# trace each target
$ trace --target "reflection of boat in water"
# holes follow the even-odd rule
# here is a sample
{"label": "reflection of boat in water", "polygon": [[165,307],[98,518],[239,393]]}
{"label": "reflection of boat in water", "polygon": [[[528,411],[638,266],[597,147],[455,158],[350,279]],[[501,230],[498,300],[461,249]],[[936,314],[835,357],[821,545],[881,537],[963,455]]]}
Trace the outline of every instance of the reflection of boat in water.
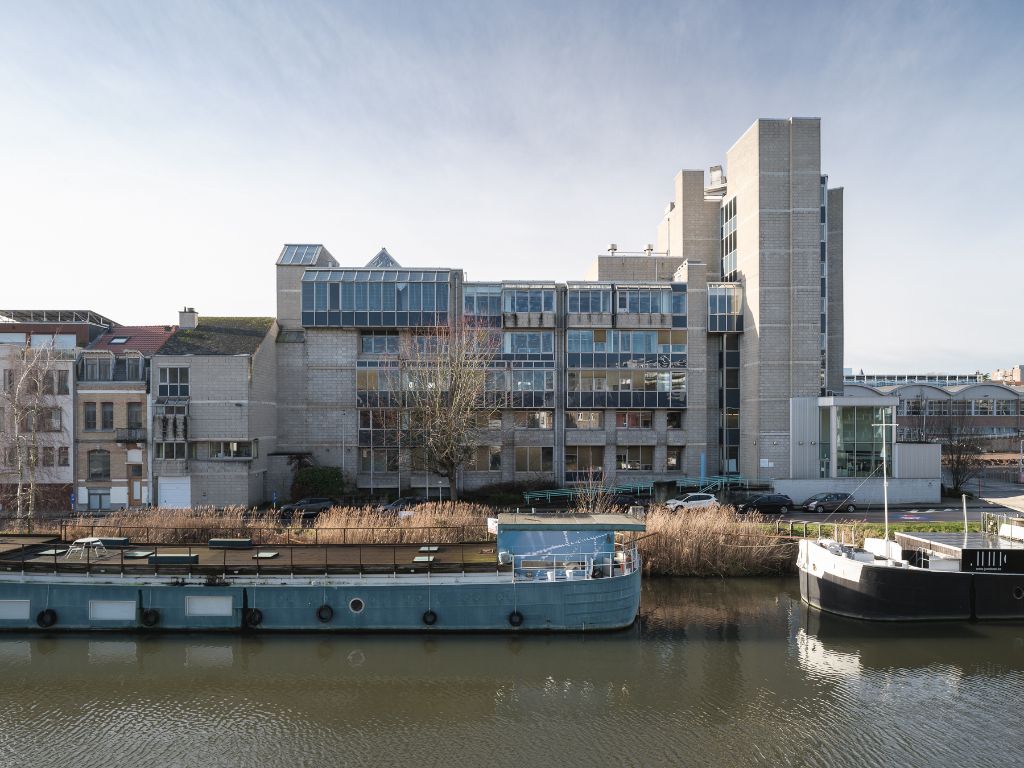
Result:
{"label": "reflection of boat in water", "polygon": [[635,536],[645,528],[643,522],[627,515],[503,515],[497,521],[497,541],[456,544],[291,545],[253,546],[250,539],[215,539],[202,546],[168,546],[131,542],[126,538],[92,536],[64,544],[51,537],[0,536],[0,630],[307,631],[591,631],[623,628],[633,624],[639,605],[641,568]]}
{"label": "reflection of boat in water", "polygon": [[1024,625],[1015,622],[982,624],[957,621],[923,623],[907,622],[871,623],[821,611],[804,608],[795,638],[799,661],[806,670],[825,675],[855,675],[867,669],[916,669],[950,667],[965,671],[1007,668],[1024,669]]}
{"label": "reflection of boat in water", "polygon": [[853,618],[883,620],[971,620],[1024,619],[1024,520],[1008,520],[994,525],[996,533],[896,533],[896,541],[868,538],[862,549],[831,540],[801,540],[797,563],[802,599],[816,608]]}

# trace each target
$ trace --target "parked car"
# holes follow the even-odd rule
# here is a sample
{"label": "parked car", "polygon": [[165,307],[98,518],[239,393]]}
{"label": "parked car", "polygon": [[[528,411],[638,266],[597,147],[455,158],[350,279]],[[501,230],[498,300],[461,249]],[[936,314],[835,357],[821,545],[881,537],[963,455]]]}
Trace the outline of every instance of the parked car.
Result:
{"label": "parked car", "polygon": [[309,497],[281,506],[278,513],[282,516],[300,516],[304,518],[314,517],[322,512],[339,505],[338,501],[332,498],[324,497]]}
{"label": "parked car", "polygon": [[851,494],[836,492],[823,492],[812,496],[802,503],[801,507],[807,511],[820,514],[825,513],[841,512],[852,513],[856,511],[855,499]]}
{"label": "parked car", "polygon": [[784,514],[795,508],[794,502],[788,495],[782,494],[761,494],[751,498],[739,505],[737,509],[738,513],[745,513],[754,511],[765,513],[771,512]]}
{"label": "parked car", "polygon": [[665,506],[674,511],[680,509],[689,509],[702,508],[718,504],[718,501],[713,494],[697,492],[669,499],[665,502]]}
{"label": "parked car", "polygon": [[379,510],[383,512],[388,512],[397,514],[401,517],[411,514],[410,510],[417,506],[428,503],[428,499],[424,497],[414,496],[409,496],[405,497],[400,497],[387,504],[380,506]]}

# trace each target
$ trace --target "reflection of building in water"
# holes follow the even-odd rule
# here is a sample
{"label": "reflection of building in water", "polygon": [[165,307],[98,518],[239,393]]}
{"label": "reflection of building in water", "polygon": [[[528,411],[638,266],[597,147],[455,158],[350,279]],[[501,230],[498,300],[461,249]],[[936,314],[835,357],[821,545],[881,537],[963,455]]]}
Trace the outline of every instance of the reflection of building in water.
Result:
{"label": "reflection of building in water", "polygon": [[810,674],[822,676],[856,676],[862,673],[859,654],[855,652],[830,651],[815,635],[808,634],[802,627],[797,633],[796,638],[797,657],[801,667]]}

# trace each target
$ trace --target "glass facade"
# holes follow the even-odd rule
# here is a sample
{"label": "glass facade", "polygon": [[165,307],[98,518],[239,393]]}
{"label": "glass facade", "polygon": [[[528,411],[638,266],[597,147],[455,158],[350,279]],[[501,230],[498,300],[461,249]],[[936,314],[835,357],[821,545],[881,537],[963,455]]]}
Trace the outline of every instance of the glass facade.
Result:
{"label": "glass facade", "polygon": [[663,288],[648,288],[616,286],[616,313],[652,314],[656,313],[669,314],[673,313],[672,292],[670,285]]}
{"label": "glass facade", "polygon": [[[891,442],[892,437],[893,419],[892,409],[888,407],[848,406],[837,408],[836,421],[836,438],[835,473],[837,477],[865,477],[882,474],[881,465],[883,449],[883,435],[887,433]],[[891,477],[891,455],[887,455],[887,468]],[[888,426],[883,430],[883,415]]]}
{"label": "glass facade", "polygon": [[567,311],[574,314],[583,313],[611,313],[611,287],[607,288],[570,288],[567,292]]}
{"label": "glass facade", "polygon": [[502,310],[507,313],[550,312],[555,312],[555,292],[553,288],[548,289],[520,288],[504,288],[502,295]]}
{"label": "glass facade", "polygon": [[708,333],[735,332],[741,332],[743,328],[743,289],[739,284],[727,283],[709,283],[707,287],[708,307]]}
{"label": "glass facade", "polygon": [[737,280],[737,237],[736,233],[737,215],[737,201],[735,196],[721,207],[721,272],[723,280],[732,281]]}
{"label": "glass facade", "polygon": [[302,325],[309,327],[425,327],[447,325],[449,321],[450,272],[433,270],[364,270],[306,270],[302,277]]}

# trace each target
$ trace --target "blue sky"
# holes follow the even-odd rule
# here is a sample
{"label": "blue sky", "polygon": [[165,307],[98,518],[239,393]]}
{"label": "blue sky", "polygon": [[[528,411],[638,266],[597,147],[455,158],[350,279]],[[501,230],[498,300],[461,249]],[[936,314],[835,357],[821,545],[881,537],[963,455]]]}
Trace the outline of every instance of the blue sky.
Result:
{"label": "blue sky", "polygon": [[397,2],[367,3],[29,3],[0,0],[0,234],[3,240],[0,305],[14,307],[88,307],[126,323],[171,323],[184,303],[206,314],[274,314],[273,263],[283,242],[323,242],[342,263],[363,264],[384,244],[403,265],[463,266],[470,279],[577,279],[610,241],[636,251],[652,240],[677,170],[722,163],[727,149],[757,117],[820,116],[823,121],[823,164],[833,186],[845,186],[846,366],[869,371],[984,371],[1024,361],[1018,332],[1024,259],[1018,235],[1024,150],[1019,135],[1024,109],[1023,3],[599,3]]}

